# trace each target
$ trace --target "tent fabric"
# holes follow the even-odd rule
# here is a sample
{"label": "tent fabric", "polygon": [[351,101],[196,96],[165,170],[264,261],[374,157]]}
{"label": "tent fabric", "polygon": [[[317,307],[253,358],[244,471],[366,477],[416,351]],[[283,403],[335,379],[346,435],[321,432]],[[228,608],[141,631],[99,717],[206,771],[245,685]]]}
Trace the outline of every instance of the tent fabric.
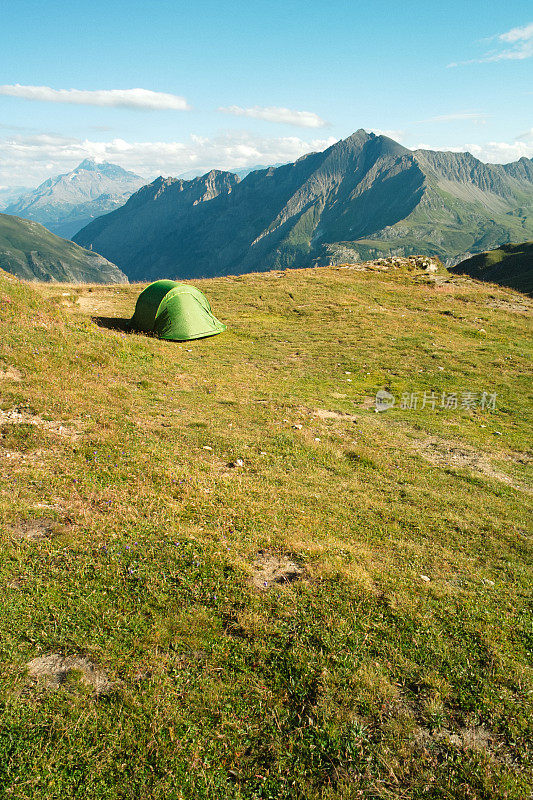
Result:
{"label": "tent fabric", "polygon": [[165,340],[186,341],[215,335],[225,330],[226,326],[214,317],[208,299],[195,287],[170,280],[159,280],[149,285],[139,296],[130,327],[148,333],[152,333]]}

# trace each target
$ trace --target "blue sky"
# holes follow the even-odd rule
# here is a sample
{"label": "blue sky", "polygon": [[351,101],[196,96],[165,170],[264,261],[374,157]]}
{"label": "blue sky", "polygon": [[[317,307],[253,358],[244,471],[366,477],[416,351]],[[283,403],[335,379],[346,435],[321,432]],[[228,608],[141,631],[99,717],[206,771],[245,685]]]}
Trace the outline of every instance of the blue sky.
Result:
{"label": "blue sky", "polygon": [[483,160],[502,162],[533,155],[533,10],[530,3],[487,0],[400,3],[348,0],[250,0],[182,2],[122,0],[71,2],[20,0],[3,4],[0,58],[0,186],[34,185],[50,175],[69,170],[86,156],[109,160],[148,177],[286,161],[345,137],[360,127],[389,134],[410,148],[468,149]]}

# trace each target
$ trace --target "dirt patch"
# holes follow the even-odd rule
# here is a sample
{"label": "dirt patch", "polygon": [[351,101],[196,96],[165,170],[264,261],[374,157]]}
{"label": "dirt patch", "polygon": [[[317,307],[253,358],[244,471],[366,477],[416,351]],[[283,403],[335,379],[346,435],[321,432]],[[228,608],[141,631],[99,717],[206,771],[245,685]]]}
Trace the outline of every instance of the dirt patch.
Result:
{"label": "dirt patch", "polygon": [[[491,460],[487,454],[479,451],[470,446],[433,437],[428,437],[427,439],[419,440],[415,443],[415,450],[426,460],[438,466],[458,468],[466,468],[519,489],[525,488],[517,483],[508,475],[493,467]],[[527,461],[522,454],[516,459],[502,454],[500,458],[520,462]]]}
{"label": "dirt patch", "polygon": [[525,315],[531,314],[533,310],[533,304],[528,302],[525,298],[519,298],[508,301],[506,300],[493,300],[487,301],[487,305],[491,308]]}
{"label": "dirt patch", "polygon": [[0,425],[5,424],[18,424],[33,425],[54,434],[67,438],[76,438],[80,435],[78,430],[70,426],[65,425],[60,422],[46,420],[39,416],[16,408],[9,411],[0,410]]}
{"label": "dirt patch", "polygon": [[8,366],[5,370],[0,370],[0,380],[11,380],[19,383],[22,379],[22,373],[16,368],[12,366]]}
{"label": "dirt patch", "polygon": [[444,728],[432,731],[424,727],[419,727],[416,732],[416,738],[419,743],[425,746],[436,744],[450,745],[465,750],[474,750],[478,752],[483,752],[489,755],[497,758],[501,757],[496,739],[491,732],[482,726],[477,727],[461,728],[454,731]]}
{"label": "dirt patch", "polygon": [[259,551],[252,567],[252,581],[255,587],[262,589],[267,589],[277,585],[283,584],[292,583],[300,579],[303,574],[303,569],[286,556],[279,556],[271,554],[265,551]]}
{"label": "dirt patch", "polygon": [[37,541],[41,539],[51,538],[65,531],[63,526],[55,520],[45,519],[37,519],[22,522],[15,525],[10,528],[10,532],[17,538],[29,541]]}
{"label": "dirt patch", "polygon": [[64,656],[52,653],[45,656],[37,657],[27,664],[28,675],[37,682],[49,689],[57,689],[68,680],[72,674],[79,676],[84,684],[93,689],[97,695],[107,694],[120,686],[121,681],[111,681],[106,672],[100,669],[91,661],[85,657],[73,656]]}
{"label": "dirt patch", "polygon": [[95,297],[91,294],[88,295],[90,296],[84,295],[77,297],[75,301],[78,308],[80,310],[84,313],[89,315],[107,311],[112,311],[113,299],[108,296],[103,298]]}
{"label": "dirt patch", "polygon": [[353,422],[357,422],[357,417],[354,415],[342,412],[326,410],[327,409],[315,409],[312,414],[322,420],[326,420],[333,419],[346,421]]}

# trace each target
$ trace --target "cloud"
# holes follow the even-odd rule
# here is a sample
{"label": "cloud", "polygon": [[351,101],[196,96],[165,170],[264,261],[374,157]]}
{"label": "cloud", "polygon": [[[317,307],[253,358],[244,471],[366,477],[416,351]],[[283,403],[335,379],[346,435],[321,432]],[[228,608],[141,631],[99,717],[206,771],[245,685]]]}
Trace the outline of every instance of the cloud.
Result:
{"label": "cloud", "polygon": [[533,128],[530,128],[529,130],[523,133],[516,137],[517,141],[524,140],[533,142]]}
{"label": "cloud", "polygon": [[447,65],[451,68],[476,63],[481,63],[498,62],[504,60],[522,60],[527,59],[533,56],[533,22],[521,27],[516,27],[504,33],[491,37],[491,40],[498,43],[499,47],[487,53],[479,59],[471,59],[466,61],[454,62]]}
{"label": "cloud", "polygon": [[48,134],[40,134],[32,136],[16,136],[0,141],[0,182],[7,185],[36,184],[47,178],[70,170],[85,158],[109,161],[136,172],[151,179],[161,174],[175,176],[183,172],[194,170],[201,174],[215,168],[230,170],[261,164],[283,163],[292,161],[309,152],[322,150],[334,143],[335,137],[316,139],[304,139],[294,136],[276,138],[256,136],[246,132],[235,132],[209,138],[192,136],[187,141],[159,142],[130,142],[117,137],[109,141],[99,141]]}
{"label": "cloud", "polygon": [[119,107],[150,110],[188,110],[189,106],[184,97],[139,88],[122,90],[101,90],[93,91],[72,89],[64,90],[58,90],[45,86],[16,85],[0,85],[0,95],[16,97],[34,101],[106,107]]}
{"label": "cloud", "polygon": [[469,152],[481,161],[491,163],[501,164],[516,161],[522,157],[533,158],[533,141],[529,143],[516,140],[512,142],[488,142],[482,145],[471,143],[458,146],[434,146],[424,143],[418,145],[412,148],[414,150],[418,149],[457,152]]}
{"label": "cloud", "polygon": [[222,107],[218,109],[220,112],[230,114],[269,121],[269,122],[284,123],[307,128],[317,128],[326,126],[328,123],[316,114],[308,111],[299,111],[281,107],[264,107],[256,106],[249,108],[244,108],[234,105],[227,107]]}
{"label": "cloud", "polygon": [[380,135],[390,138],[398,142],[401,142],[405,135],[405,131],[396,129],[381,129],[373,128],[372,132],[379,136]]}

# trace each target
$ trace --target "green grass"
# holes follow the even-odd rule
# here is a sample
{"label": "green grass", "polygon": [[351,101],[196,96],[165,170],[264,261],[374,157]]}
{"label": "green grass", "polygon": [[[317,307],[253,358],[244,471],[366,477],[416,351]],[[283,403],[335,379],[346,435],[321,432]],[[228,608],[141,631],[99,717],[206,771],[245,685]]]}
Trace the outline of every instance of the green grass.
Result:
{"label": "green grass", "polygon": [[[0,785],[6,798],[274,799],[435,798],[523,800],[531,790],[531,599],[530,500],[530,301],[507,290],[455,278],[439,286],[420,273],[365,273],[344,269],[316,269],[200,281],[217,317],[230,326],[222,336],[179,345],[106,327],[112,317],[131,317],[139,286],[101,287],[29,286],[0,276],[1,370],[15,366],[23,380],[0,379],[0,410],[27,414],[20,426],[0,416],[0,528],[2,532],[0,631],[2,703]],[[24,664],[44,653],[87,656],[121,684],[113,694],[97,698],[75,679],[53,692],[28,680]],[[369,399],[384,387],[400,399],[402,392],[497,392],[496,410],[400,409],[375,414]],[[259,549],[296,559],[305,571],[302,580],[260,592],[250,584],[252,566]],[[20,535],[21,524],[52,519],[58,533],[31,541]],[[464,731],[475,731],[479,745],[470,748]],[[455,459],[458,452],[477,454],[478,461]],[[429,460],[435,440],[440,459]],[[226,466],[241,457],[243,468]]]}

